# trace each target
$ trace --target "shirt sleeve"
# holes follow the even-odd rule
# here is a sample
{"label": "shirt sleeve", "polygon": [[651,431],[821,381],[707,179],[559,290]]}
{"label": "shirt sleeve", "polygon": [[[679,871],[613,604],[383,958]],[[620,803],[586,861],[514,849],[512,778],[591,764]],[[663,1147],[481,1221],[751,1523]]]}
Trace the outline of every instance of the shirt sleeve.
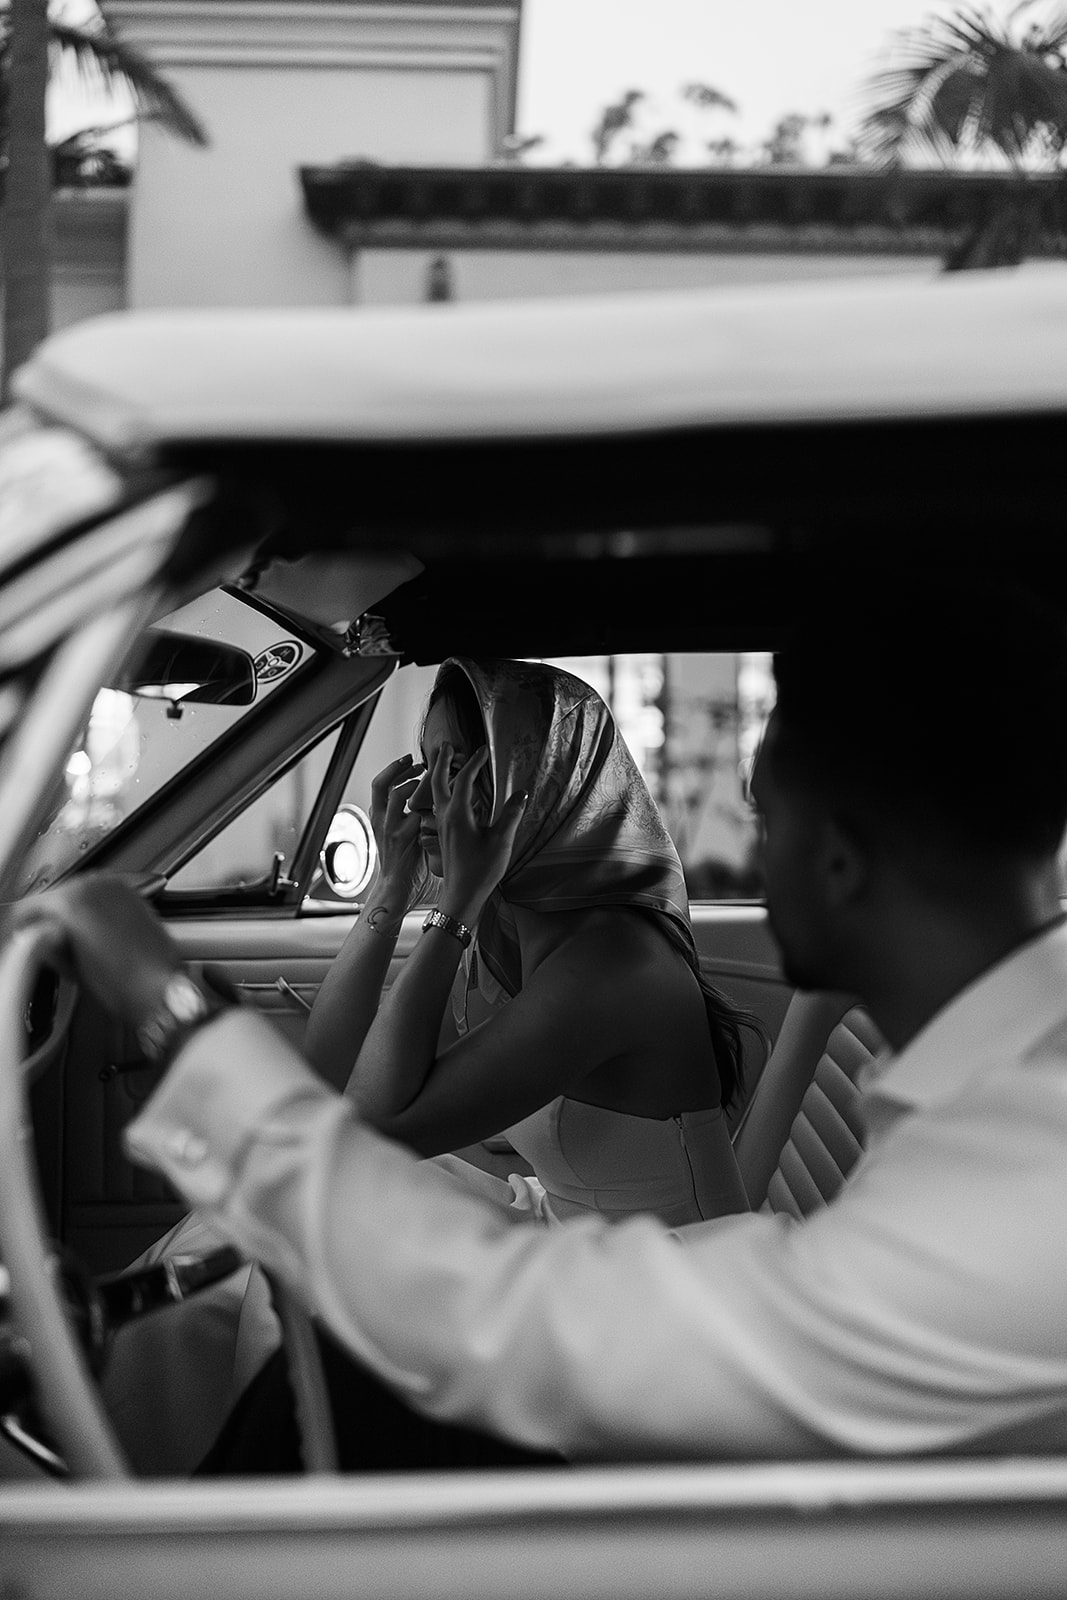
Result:
{"label": "shirt sleeve", "polygon": [[[193,1204],[208,1208],[237,1244],[287,1280],[355,1354],[426,1414],[581,1458],[783,1456],[948,1449],[1062,1401],[1067,1359],[1039,1330],[1023,1370],[1014,1315],[1016,1285],[996,1285],[999,1240],[1018,1258],[1019,1294],[1042,1250],[1040,1273],[1067,1282],[1066,1229],[1050,1226],[1031,1247],[1010,1220],[989,1236],[1003,1196],[967,1222],[965,1250],[949,1229],[944,1248],[931,1243],[927,1206],[943,1193],[952,1138],[940,1149],[935,1131],[862,1170],[841,1200],[804,1225],[757,1214],[671,1232],[649,1217],[614,1225],[593,1217],[550,1228],[513,1227],[497,1206],[461,1192],[446,1174],[361,1125],[351,1103],[326,1088],[266,1020],[235,1010],[198,1032],[126,1135],[132,1156],[163,1171]],[[1049,1318],[1062,1330],[1063,1308],[1049,1305]]]}

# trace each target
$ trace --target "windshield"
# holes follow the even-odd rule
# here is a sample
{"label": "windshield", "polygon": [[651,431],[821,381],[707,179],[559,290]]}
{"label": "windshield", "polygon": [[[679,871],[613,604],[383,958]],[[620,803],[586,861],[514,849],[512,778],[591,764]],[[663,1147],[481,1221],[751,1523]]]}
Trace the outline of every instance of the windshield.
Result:
{"label": "windshield", "polygon": [[[49,886],[89,850],[249,712],[251,705],[186,704],[177,716],[167,701],[144,698],[106,687],[97,692],[88,718],[69,754],[61,780],[24,865],[19,889],[23,893]],[[281,624],[233,595],[216,588],[159,621],[162,627],[238,646],[254,657],[256,670],[256,705],[314,657],[314,648],[286,633]]]}

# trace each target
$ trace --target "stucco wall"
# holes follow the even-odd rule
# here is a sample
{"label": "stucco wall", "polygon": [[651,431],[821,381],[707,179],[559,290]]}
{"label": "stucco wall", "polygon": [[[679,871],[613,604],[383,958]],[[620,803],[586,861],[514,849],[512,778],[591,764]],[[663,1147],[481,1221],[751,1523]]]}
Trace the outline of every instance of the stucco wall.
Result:
{"label": "stucco wall", "polygon": [[349,297],[349,276],[343,254],[308,227],[297,177],[297,165],[364,156],[385,160],[425,159],[430,136],[441,162],[483,160],[487,119],[487,84],[478,74],[314,69],[221,68],[171,69],[171,77],[206,124],[212,139],[210,150],[196,150],[150,129],[143,135],[131,213],[129,298],[133,306],[340,304]]}
{"label": "stucco wall", "polygon": [[380,0],[113,0],[108,12],[128,40],[145,51],[166,74],[207,128],[211,148],[198,151],[149,127],[143,133],[130,213],[128,297],[132,307],[345,304],[351,291],[346,254],[317,234],[306,221],[298,176],[299,167],[360,158],[389,163],[481,164],[496,154],[513,117],[519,0],[465,0],[465,4],[398,4]]}
{"label": "stucco wall", "polygon": [[[717,254],[651,252],[507,251],[458,250],[444,253],[454,297],[458,300],[487,300],[756,283],[795,282],[813,279],[875,275],[929,276],[937,271],[940,263],[929,255],[756,253],[736,252]],[[352,264],[352,299],[363,304],[400,304],[425,300],[432,265],[439,252],[418,250],[370,249],[360,252]]]}

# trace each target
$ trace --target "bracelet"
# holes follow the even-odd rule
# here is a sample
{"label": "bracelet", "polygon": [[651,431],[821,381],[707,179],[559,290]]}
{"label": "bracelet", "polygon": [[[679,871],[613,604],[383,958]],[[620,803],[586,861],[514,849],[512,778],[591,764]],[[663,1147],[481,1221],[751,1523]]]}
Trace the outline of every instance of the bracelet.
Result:
{"label": "bracelet", "polygon": [[423,932],[433,928],[438,928],[450,934],[459,941],[464,948],[470,945],[473,937],[473,930],[462,922],[434,908],[427,915],[423,923]]}
{"label": "bracelet", "polygon": [[211,1021],[227,1007],[225,1002],[210,996],[185,973],[180,971],[173,974],[167,983],[157,1007],[135,1030],[138,1043],[144,1055],[152,1062],[166,1064],[198,1029]]}

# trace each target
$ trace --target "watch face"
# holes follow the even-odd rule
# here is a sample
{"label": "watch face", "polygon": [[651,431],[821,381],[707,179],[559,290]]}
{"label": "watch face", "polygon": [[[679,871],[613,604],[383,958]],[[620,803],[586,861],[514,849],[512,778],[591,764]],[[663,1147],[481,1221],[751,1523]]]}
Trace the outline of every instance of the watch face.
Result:
{"label": "watch face", "polygon": [[158,1061],[165,1055],[184,1031],[211,1015],[211,1008],[205,994],[186,973],[180,971],[173,974],[168,981],[155,1011],[140,1024],[136,1031],[138,1041],[144,1053],[150,1060]]}
{"label": "watch face", "polygon": [[173,975],[166,986],[163,997],[163,1006],[169,1011],[175,1022],[183,1025],[193,1022],[207,1014],[208,1006],[205,996],[196,984],[185,974],[180,972]]}

